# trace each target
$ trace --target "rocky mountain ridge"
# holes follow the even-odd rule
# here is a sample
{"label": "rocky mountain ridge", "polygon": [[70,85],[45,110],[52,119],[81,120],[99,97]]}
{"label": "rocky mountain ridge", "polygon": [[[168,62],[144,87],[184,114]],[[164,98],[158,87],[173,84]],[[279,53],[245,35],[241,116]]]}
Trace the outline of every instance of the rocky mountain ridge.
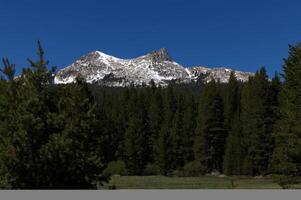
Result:
{"label": "rocky mountain ridge", "polygon": [[170,82],[179,83],[189,83],[199,81],[201,77],[203,82],[209,82],[212,78],[216,80],[224,83],[228,81],[231,71],[234,71],[238,80],[243,81],[247,81],[249,76],[253,75],[254,73],[237,71],[222,67],[218,68],[210,68],[198,66],[194,67],[184,67],[172,60],[166,49],[161,49],[133,59],[123,59],[108,55],[99,51],[95,51],[81,57],[73,63],[65,68],[58,71],[53,82],[59,84],[65,84],[74,82],[77,76],[81,76],[89,83],[111,86],[119,86],[124,87],[133,85],[138,86],[145,84],[147,85],[153,80],[156,85],[167,86]]}

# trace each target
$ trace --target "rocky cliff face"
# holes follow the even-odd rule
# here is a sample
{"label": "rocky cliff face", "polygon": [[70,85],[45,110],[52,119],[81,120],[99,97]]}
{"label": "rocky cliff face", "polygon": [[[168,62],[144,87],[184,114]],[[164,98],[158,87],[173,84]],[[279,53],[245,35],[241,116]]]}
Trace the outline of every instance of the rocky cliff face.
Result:
{"label": "rocky cliff face", "polygon": [[[214,68],[196,67],[186,68],[172,60],[166,49],[161,49],[133,59],[121,59],[103,53],[99,51],[95,51],[83,56],[67,67],[61,70],[56,74],[54,82],[57,84],[64,84],[74,82],[76,77],[79,76],[83,77],[87,82],[109,86],[120,86],[124,87],[132,85],[138,86],[140,85],[149,84],[152,79],[157,85],[166,86],[172,81],[178,83],[187,83],[196,81],[201,76],[205,77],[203,81],[208,82],[213,78],[217,81],[223,82],[227,82],[230,75],[231,69],[223,68]],[[242,81],[246,81],[249,76],[253,75],[252,73],[246,72],[235,71],[237,78]]]}

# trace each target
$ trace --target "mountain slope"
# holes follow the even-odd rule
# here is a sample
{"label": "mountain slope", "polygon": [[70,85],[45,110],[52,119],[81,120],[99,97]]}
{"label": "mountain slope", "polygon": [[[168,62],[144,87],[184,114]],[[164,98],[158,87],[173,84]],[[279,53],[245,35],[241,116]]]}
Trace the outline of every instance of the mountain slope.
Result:
{"label": "mountain slope", "polygon": [[[178,83],[187,83],[195,81],[202,75],[207,75],[204,81],[208,81],[213,78],[222,82],[227,82],[230,75],[231,70],[224,68],[213,68],[213,69],[201,67],[186,68],[172,60],[165,48],[164,48],[133,59],[122,59],[107,55],[99,51],[95,51],[83,56],[79,59],[69,66],[61,70],[56,74],[54,82],[57,84],[64,84],[74,82],[77,76],[81,76],[89,83],[94,83],[109,86],[128,86],[133,85],[137,86],[147,84],[152,80],[158,85],[165,86],[172,81]],[[246,81],[252,73],[241,72],[237,71],[236,74],[239,80]]]}
{"label": "mountain slope", "polygon": [[208,82],[212,79],[214,79],[223,83],[227,83],[229,79],[231,72],[232,71],[236,72],[235,73],[236,78],[240,81],[244,82],[248,80],[249,76],[253,76],[255,74],[250,72],[245,72],[233,70],[229,68],[222,67],[208,68],[200,66],[196,66],[198,67],[193,67],[189,68],[189,70],[191,73],[193,77],[198,77],[202,75],[204,76],[205,75],[204,81],[207,82]]}

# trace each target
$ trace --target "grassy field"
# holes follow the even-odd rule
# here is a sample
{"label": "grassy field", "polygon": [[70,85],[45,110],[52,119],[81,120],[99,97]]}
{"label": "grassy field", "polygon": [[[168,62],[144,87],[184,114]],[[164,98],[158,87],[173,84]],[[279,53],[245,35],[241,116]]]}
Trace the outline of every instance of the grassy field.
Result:
{"label": "grassy field", "polygon": [[213,176],[191,177],[175,177],[153,176],[112,176],[109,183],[101,187],[103,189],[108,189],[109,186],[115,185],[117,189],[281,189],[281,187],[271,179],[267,178],[257,179],[250,177],[219,177]]}

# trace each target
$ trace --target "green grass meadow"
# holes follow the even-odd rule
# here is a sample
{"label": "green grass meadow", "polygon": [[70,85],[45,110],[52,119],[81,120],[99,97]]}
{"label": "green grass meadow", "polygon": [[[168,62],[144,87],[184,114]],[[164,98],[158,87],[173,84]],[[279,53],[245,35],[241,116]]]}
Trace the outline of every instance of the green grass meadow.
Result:
{"label": "green grass meadow", "polygon": [[251,177],[223,177],[213,176],[191,177],[176,177],[154,176],[112,176],[110,182],[99,188],[102,189],[110,189],[108,188],[114,186],[118,189],[281,189],[280,185],[276,183],[273,179],[269,178],[262,178],[258,179]]}

